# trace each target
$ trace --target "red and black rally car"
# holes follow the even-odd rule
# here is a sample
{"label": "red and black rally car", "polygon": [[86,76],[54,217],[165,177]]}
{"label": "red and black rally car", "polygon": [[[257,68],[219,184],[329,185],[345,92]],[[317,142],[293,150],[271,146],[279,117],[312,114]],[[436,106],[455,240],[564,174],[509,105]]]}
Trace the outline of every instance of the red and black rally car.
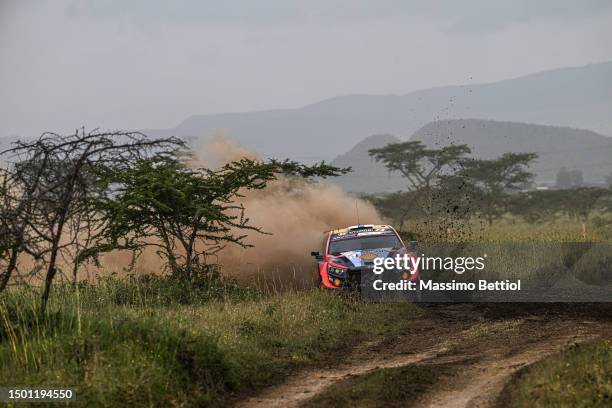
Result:
{"label": "red and black rally car", "polygon": [[[316,258],[318,266],[315,272],[314,281],[320,288],[336,289],[349,287],[354,288],[359,288],[362,273],[373,273],[374,263],[374,258],[393,258],[397,255],[402,256],[407,253],[411,259],[416,256],[406,248],[399,235],[394,228],[388,225],[376,225],[370,224],[351,226],[326,232],[322,247],[322,252],[310,252]],[[411,270],[400,271],[403,280],[418,280],[418,270],[411,274]]]}

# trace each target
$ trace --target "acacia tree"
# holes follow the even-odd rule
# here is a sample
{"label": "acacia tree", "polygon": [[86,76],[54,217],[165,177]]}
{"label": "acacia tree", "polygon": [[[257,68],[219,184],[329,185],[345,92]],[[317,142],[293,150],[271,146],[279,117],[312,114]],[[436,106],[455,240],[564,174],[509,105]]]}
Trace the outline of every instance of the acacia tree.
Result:
{"label": "acacia tree", "polygon": [[154,247],[161,258],[167,260],[166,267],[173,276],[183,280],[197,278],[199,272],[206,272],[209,265],[208,257],[215,254],[230,243],[245,247],[250,246],[245,240],[249,231],[262,232],[261,228],[251,225],[245,214],[245,208],[236,201],[244,191],[263,188],[280,173],[308,178],[333,176],[349,171],[322,163],[310,166],[290,161],[257,161],[244,158],[227,164],[218,169],[195,169],[185,165],[176,157],[159,156],[138,161],[132,168],[114,173],[111,183],[116,186],[114,192],[97,201],[99,212],[105,214],[108,222],[97,238],[99,244],[83,255],[96,258],[99,253],[118,248],[134,251],[134,260],[145,247]]}
{"label": "acacia tree", "polygon": [[[78,252],[83,251],[83,233],[101,228],[106,220],[93,211],[92,200],[103,194],[108,187],[106,174],[129,169],[135,162],[156,153],[168,152],[183,146],[183,142],[176,138],[150,139],[138,132],[87,132],[83,129],[67,136],[50,133],[45,133],[33,142],[16,142],[14,147],[3,153],[8,158],[9,166],[7,178],[12,184],[2,192],[5,200],[10,201],[8,214],[14,214],[17,220],[13,227],[12,242],[20,251],[29,250],[38,259],[43,261],[45,270],[41,309],[44,314],[53,281],[58,272],[58,260],[64,256],[78,262]],[[25,242],[35,242],[35,251]],[[76,271],[77,265],[71,270]]]}
{"label": "acacia tree", "polygon": [[18,238],[19,234],[15,232],[15,221],[10,198],[11,185],[9,175],[4,169],[0,175],[1,179],[0,190],[0,280],[0,292],[5,289],[17,265],[17,259],[22,247]]}
{"label": "acacia tree", "polygon": [[[43,265],[40,261],[44,252],[44,241],[39,235],[35,234],[29,226],[29,219],[36,202],[37,192],[43,177],[42,166],[34,171],[29,171],[28,183],[23,183],[23,175],[24,167],[17,165],[13,167],[9,165],[8,168],[2,170],[0,174],[1,181],[0,194],[0,292],[6,288],[11,278],[18,278],[25,281],[36,274]],[[22,271],[18,262],[19,256],[28,255],[34,261],[29,271]],[[46,157],[38,158],[43,162],[47,161]]]}
{"label": "acacia tree", "polygon": [[508,201],[508,208],[509,212],[524,219],[530,223],[538,223],[551,221],[562,215],[564,208],[563,201],[568,190],[562,189],[555,189],[551,190],[539,190],[524,192],[515,195]]}
{"label": "acacia tree", "polygon": [[275,173],[291,177],[299,178],[304,180],[313,181],[318,178],[325,179],[329,177],[336,177],[353,171],[351,167],[342,168],[330,165],[324,161],[310,165],[306,165],[302,163],[287,159],[284,160],[270,159],[266,163],[276,168]]}
{"label": "acacia tree", "polygon": [[610,200],[611,196],[610,190],[596,187],[582,187],[567,191],[567,192],[561,201],[565,211],[569,217],[573,218],[580,222],[585,223],[588,221],[589,217],[593,211],[599,209],[606,210],[610,210],[612,207]]}
{"label": "acacia tree", "polygon": [[369,150],[369,155],[382,164],[391,172],[399,173],[408,180],[407,187],[411,197],[403,203],[404,209],[400,212],[406,215],[412,212],[415,207],[428,217],[433,213],[435,204],[432,188],[436,181],[442,174],[457,171],[464,159],[471,151],[467,145],[449,145],[439,149],[427,148],[421,141],[410,141],[399,143],[393,143],[381,148]]}
{"label": "acacia tree", "polygon": [[369,150],[369,155],[379,162],[382,162],[389,171],[398,172],[408,180],[408,189],[412,191],[419,190],[426,187],[430,187],[444,169],[454,169],[458,168],[465,156],[471,152],[468,146],[464,144],[460,145],[451,145],[443,147],[439,149],[429,149],[419,141],[409,141],[400,143],[392,143],[382,148],[372,149]]}
{"label": "acacia tree", "polygon": [[564,189],[533,191],[517,195],[513,201],[512,212],[524,218],[530,222],[537,222],[550,221],[562,215],[582,223],[586,223],[593,212],[598,210],[609,211],[612,209],[612,193],[608,189],[593,187],[583,187],[572,189]]}
{"label": "acacia tree", "polygon": [[532,180],[534,175],[526,170],[531,162],[537,158],[537,153],[506,153],[497,159],[487,160],[480,160],[472,159],[464,161],[461,170],[452,175],[441,177],[439,185],[441,189],[451,189],[455,186],[461,185],[473,200],[472,210],[477,211],[484,215],[489,225],[496,219],[502,216],[509,208],[509,193],[519,191]]}

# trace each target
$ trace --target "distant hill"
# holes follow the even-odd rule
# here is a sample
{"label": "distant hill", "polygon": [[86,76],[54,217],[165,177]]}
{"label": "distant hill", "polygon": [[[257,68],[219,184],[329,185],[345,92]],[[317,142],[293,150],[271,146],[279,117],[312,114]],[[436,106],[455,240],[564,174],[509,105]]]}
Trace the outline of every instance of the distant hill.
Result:
{"label": "distant hill", "polygon": [[[472,119],[443,120],[430,123],[415,132],[410,139],[423,141],[426,145],[439,147],[451,144],[467,144],[472,150],[474,157],[489,159],[497,157],[506,152],[537,152],[539,157],[530,170],[536,174],[536,183],[554,185],[558,171],[562,166],[582,171],[586,183],[603,183],[606,176],[612,172],[612,139],[591,131],[565,127],[536,125],[522,123]],[[355,172],[333,180],[349,192],[387,192],[405,188],[404,180],[396,176],[385,178],[386,171],[382,165],[371,160],[366,152],[370,148],[383,146],[398,139],[389,135],[376,135],[367,138],[346,153],[337,157],[331,163],[339,165],[352,165]]]}
{"label": "distant hill", "polygon": [[[333,182],[339,184],[347,191],[356,192],[380,192],[395,191],[404,187],[405,183],[402,177],[396,174],[390,174],[385,167],[377,163],[368,154],[369,149],[382,147],[391,143],[397,143],[402,140],[392,135],[372,135],[364,139],[347,152],[334,159],[331,164],[341,167],[352,167],[353,171],[342,177],[330,179]],[[364,186],[368,186],[365,191]]]}
{"label": "distant hill", "polygon": [[376,134],[394,134],[406,137],[433,120],[473,118],[533,123],[591,129],[612,136],[612,61],[587,66],[546,71],[509,80],[486,84],[441,87],[414,92],[404,95],[353,95],[337,97],[296,109],[284,109],[244,113],[233,113],[191,116],[175,128],[145,131],[151,135],[166,134],[192,138],[197,145],[216,132],[220,132],[250,148],[271,156],[288,157],[309,162],[322,159],[330,159],[354,145],[365,136]]}

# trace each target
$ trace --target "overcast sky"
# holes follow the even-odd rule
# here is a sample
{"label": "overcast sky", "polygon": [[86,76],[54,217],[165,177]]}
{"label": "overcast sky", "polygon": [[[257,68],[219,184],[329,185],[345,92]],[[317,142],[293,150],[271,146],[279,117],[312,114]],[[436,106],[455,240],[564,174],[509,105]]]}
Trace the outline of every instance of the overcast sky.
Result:
{"label": "overcast sky", "polygon": [[506,79],[541,70],[612,60],[612,0],[511,0],[501,1],[315,0],[296,2],[287,0],[229,1],[184,0],[180,1],[142,0],[50,1],[0,0],[0,136],[14,135],[31,136],[44,130],[67,131],[80,126],[110,128],[170,128],[192,114],[298,107],[330,97],[351,93],[402,94],[418,89],[451,84],[480,83]]}

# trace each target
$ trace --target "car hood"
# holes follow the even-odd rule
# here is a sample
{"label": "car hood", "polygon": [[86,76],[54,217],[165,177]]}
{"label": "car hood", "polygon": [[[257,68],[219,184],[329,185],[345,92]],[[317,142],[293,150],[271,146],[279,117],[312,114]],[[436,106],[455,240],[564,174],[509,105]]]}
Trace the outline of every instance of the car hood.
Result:
{"label": "car hood", "polygon": [[358,250],[354,251],[350,251],[341,253],[340,255],[348,260],[352,265],[352,267],[360,267],[366,265],[372,265],[374,258],[384,258],[388,257],[393,250],[393,248],[380,248],[378,249]]}

